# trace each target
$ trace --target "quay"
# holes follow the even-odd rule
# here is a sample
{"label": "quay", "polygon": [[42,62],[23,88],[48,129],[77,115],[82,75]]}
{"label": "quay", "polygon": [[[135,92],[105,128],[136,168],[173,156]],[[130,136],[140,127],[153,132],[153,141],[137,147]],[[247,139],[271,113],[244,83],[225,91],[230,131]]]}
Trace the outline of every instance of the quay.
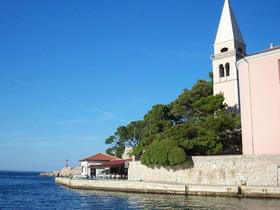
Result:
{"label": "quay", "polygon": [[123,180],[101,180],[79,179],[75,179],[56,177],[55,180],[56,183],[73,189],[92,190],[114,191],[123,192],[146,193],[188,195],[215,196],[243,197],[262,198],[280,198],[280,187],[270,186],[243,186],[209,185],[187,185],[178,183],[148,182],[131,181]]}

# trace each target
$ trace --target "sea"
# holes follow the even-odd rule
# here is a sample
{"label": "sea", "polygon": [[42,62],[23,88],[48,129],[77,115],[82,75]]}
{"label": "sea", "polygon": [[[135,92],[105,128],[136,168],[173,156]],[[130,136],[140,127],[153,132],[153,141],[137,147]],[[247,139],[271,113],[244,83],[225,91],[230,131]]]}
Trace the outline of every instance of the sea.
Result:
{"label": "sea", "polygon": [[251,210],[263,209],[267,210],[272,209],[280,209],[280,199],[244,199],[221,197],[208,197],[194,196],[172,195],[145,194],[137,193],[124,193],[87,190],[77,190],[71,189],[55,184],[53,177],[40,177],[38,172],[22,172],[0,171],[0,209],[68,209],[119,209],[123,210],[128,209],[239,209],[253,209]]}

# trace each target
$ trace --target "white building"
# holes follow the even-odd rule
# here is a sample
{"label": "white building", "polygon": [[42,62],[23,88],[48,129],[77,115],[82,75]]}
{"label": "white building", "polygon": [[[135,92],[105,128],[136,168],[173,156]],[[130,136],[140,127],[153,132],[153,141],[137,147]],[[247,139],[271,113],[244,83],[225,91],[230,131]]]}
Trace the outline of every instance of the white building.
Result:
{"label": "white building", "polygon": [[120,158],[106,154],[102,153],[98,153],[98,154],[88,157],[84,159],[80,160],[81,166],[81,175],[91,177],[95,177],[101,174],[104,170],[104,168],[93,167],[101,165],[106,162],[114,160],[121,160]]}

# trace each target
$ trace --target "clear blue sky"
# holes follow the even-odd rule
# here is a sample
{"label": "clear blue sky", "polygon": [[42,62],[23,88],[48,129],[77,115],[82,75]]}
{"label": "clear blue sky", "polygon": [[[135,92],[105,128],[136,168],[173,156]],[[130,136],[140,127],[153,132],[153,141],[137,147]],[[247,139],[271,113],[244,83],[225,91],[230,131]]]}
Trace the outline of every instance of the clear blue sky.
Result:
{"label": "clear blue sky", "polygon": [[[81,0],[0,0],[0,166],[0,170],[51,170],[63,167],[67,157],[71,165],[77,165],[80,158],[106,150],[105,138],[113,133],[118,126],[124,125],[133,120],[139,120],[154,104],[171,102],[185,88],[189,88],[198,78],[207,79],[211,66],[210,56],[213,51],[213,44],[224,0]],[[262,50],[268,47],[270,42],[280,45],[280,0],[248,0],[244,1],[232,0],[232,5],[250,53]]]}

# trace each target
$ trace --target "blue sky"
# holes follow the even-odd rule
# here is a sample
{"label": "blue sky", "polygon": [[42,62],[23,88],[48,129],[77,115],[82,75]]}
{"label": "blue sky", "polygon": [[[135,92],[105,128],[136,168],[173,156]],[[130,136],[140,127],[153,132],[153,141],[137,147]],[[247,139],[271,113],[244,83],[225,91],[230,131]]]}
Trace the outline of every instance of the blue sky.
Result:
{"label": "blue sky", "polygon": [[[213,51],[213,44],[223,4],[222,0],[95,0],[0,0],[0,127],[0,170],[51,170],[63,167],[67,157],[71,165],[77,165],[80,158],[106,150],[105,138],[113,133],[118,126],[124,125],[133,120],[139,120],[154,104],[171,102],[185,88],[190,88],[197,79],[207,79],[211,66],[210,56]],[[252,53],[267,48],[271,42],[280,44],[279,10],[280,4],[279,0],[269,0],[263,1],[249,0],[243,1],[231,0],[240,27],[247,44],[247,52]]]}

